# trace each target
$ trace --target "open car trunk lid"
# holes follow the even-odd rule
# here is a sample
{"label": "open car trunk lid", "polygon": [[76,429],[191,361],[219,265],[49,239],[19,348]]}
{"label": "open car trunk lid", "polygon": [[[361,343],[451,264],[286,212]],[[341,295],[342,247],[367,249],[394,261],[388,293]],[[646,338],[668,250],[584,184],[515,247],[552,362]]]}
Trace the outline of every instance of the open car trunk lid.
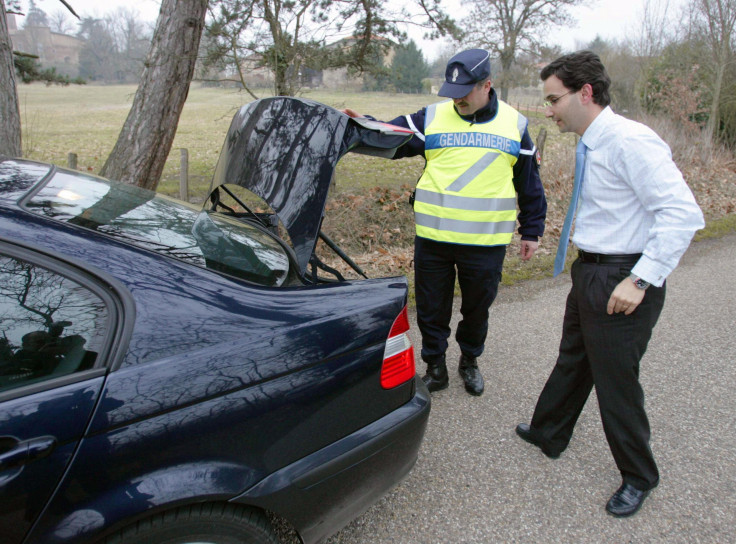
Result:
{"label": "open car trunk lid", "polygon": [[350,151],[391,158],[398,147],[409,141],[413,134],[410,130],[364,118],[352,118],[336,109],[311,100],[291,97],[274,97],[255,101],[243,106],[233,119],[220,155],[210,189],[210,193],[222,184],[236,184],[249,190],[263,199],[272,209],[286,228],[292,243],[300,273],[304,274],[318,238],[329,188],[337,164],[341,157]]}

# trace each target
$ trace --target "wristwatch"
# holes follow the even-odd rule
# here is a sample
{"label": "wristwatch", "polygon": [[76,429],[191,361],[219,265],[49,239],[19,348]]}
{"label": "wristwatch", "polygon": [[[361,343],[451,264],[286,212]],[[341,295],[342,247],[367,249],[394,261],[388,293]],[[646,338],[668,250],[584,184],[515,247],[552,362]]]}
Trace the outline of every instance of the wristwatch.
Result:
{"label": "wristwatch", "polygon": [[633,274],[631,274],[629,278],[630,278],[636,287],[642,290],[646,290],[650,285],[650,283],[644,280]]}

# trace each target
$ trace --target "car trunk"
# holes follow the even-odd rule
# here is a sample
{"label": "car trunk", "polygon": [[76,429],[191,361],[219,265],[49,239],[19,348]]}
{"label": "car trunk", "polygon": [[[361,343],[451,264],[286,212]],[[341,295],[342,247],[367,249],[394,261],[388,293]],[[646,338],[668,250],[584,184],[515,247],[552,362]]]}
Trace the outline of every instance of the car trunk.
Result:
{"label": "car trunk", "polygon": [[[321,239],[352,266],[357,267],[321,230],[328,190],[338,161],[349,151],[388,158],[393,157],[396,148],[407,142],[413,135],[411,130],[363,118],[352,118],[333,108],[310,100],[286,97],[275,97],[255,101],[242,107],[233,119],[220,155],[210,189],[210,201],[215,210],[222,196],[220,189],[230,185],[237,185],[250,191],[266,202],[287,231],[298,273],[303,282],[314,283],[317,275],[307,276],[307,268],[311,263],[313,270],[321,264],[314,253],[317,240]],[[250,211],[242,201],[240,206],[247,209],[240,217],[261,223],[264,228],[273,228],[274,222]]]}

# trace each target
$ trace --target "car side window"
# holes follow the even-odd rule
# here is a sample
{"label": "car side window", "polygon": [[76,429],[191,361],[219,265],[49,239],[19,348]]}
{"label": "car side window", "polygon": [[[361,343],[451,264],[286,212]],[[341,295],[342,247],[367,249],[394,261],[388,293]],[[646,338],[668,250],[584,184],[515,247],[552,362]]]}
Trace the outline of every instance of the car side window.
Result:
{"label": "car side window", "polygon": [[104,343],[109,311],[104,301],[94,293],[74,280],[42,266],[14,256],[0,253],[0,392],[92,368]]}

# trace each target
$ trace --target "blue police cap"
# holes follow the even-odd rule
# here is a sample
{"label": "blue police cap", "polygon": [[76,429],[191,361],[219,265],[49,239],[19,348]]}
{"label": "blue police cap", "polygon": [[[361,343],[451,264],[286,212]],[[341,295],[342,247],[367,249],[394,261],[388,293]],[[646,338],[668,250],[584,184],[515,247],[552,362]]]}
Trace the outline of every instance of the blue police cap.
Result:
{"label": "blue police cap", "polygon": [[454,98],[462,98],[468,94],[476,83],[490,77],[491,70],[490,63],[490,55],[487,51],[480,49],[470,49],[458,53],[449,60],[447,66],[445,76],[446,80],[442,85],[438,93],[439,96]]}

